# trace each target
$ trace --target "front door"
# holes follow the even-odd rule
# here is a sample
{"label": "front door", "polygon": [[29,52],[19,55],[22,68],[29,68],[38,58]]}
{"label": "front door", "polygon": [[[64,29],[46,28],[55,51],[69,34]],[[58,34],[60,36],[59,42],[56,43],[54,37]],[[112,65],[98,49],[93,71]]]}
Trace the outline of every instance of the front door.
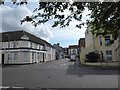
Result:
{"label": "front door", "polygon": [[43,54],[43,63],[45,58],[44,56],[44,52]]}
{"label": "front door", "polygon": [[4,64],[4,54],[2,54],[2,64]]}

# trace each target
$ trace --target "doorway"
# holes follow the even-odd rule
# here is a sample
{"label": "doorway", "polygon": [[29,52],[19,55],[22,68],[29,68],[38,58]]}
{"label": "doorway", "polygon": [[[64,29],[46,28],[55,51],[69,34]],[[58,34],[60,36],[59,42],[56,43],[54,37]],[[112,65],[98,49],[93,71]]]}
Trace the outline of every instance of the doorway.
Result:
{"label": "doorway", "polygon": [[6,55],[2,54],[2,64],[4,64],[4,56]]}
{"label": "doorway", "polygon": [[43,63],[45,58],[44,57],[45,56],[43,52],[43,61]]}

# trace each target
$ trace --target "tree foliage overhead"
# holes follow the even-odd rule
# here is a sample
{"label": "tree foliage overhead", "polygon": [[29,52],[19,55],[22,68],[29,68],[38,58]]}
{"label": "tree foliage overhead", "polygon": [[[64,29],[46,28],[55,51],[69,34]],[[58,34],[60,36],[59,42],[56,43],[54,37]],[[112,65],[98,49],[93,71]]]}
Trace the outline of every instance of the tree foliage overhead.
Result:
{"label": "tree foliage overhead", "polygon": [[[42,23],[45,23],[51,20],[54,20],[52,27],[58,27],[56,26],[63,27],[69,26],[69,23],[74,19],[80,22],[80,23],[76,25],[76,27],[81,28],[81,25],[84,25],[86,22],[86,24],[91,26],[92,28],[92,32],[93,34],[97,34],[98,32],[102,32],[103,35],[109,34],[113,34],[112,35],[115,40],[118,36],[120,31],[120,2],[86,2],[72,2],[74,3],[68,2],[37,2],[39,3],[39,7],[36,7],[34,11],[35,12],[37,12],[38,13],[32,16],[26,16],[22,21],[21,19],[21,24],[26,21],[28,22],[32,22],[33,25],[36,26]],[[87,20],[84,24],[81,20],[83,16],[82,14],[86,7],[90,10],[91,10],[91,14],[89,14],[89,15],[91,19]],[[26,4],[28,3],[27,0],[20,0],[18,3],[17,0],[10,0],[14,3],[12,4],[20,5],[25,3]],[[0,4],[4,4],[4,1],[2,0],[0,0]],[[68,10],[71,12],[68,14],[66,14],[66,10]]]}

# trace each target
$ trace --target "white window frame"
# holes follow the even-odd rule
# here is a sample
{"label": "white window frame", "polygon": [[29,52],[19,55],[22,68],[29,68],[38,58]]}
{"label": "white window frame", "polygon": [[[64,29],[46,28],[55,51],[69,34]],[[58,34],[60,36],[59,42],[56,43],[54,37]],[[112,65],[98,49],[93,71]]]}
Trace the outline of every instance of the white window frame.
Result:
{"label": "white window frame", "polygon": [[106,50],[106,59],[108,60],[112,60],[112,50]]}
{"label": "white window frame", "polygon": [[31,41],[30,43],[30,48],[32,48],[33,47],[33,43]]}
{"label": "white window frame", "polygon": [[14,53],[14,60],[18,60],[18,53]]}
{"label": "white window frame", "polygon": [[34,52],[32,52],[32,60],[34,60]]}
{"label": "white window frame", "polygon": [[37,59],[39,60],[40,59],[39,54],[39,52],[37,52]]}
{"label": "white window frame", "polygon": [[12,60],[12,54],[10,53],[8,53],[8,60]]}
{"label": "white window frame", "polygon": [[13,48],[17,48],[17,43],[18,45],[17,41],[13,41]]}

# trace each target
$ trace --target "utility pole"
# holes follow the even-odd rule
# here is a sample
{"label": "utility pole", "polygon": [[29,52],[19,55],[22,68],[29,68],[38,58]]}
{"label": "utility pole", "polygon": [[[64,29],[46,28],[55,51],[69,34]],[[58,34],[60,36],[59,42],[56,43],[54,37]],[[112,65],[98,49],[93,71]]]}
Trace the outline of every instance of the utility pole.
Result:
{"label": "utility pole", "polygon": [[9,63],[9,59],[10,55],[9,54],[10,42],[10,35],[8,34],[5,35],[8,37],[8,54],[7,65]]}

